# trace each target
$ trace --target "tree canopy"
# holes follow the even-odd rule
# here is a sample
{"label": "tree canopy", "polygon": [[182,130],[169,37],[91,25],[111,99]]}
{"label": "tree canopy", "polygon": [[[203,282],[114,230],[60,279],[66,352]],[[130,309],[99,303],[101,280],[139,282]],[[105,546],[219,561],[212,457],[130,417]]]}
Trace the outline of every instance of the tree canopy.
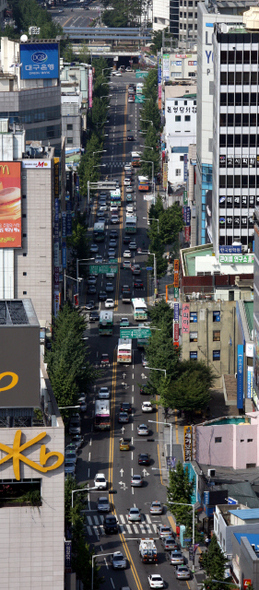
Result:
{"label": "tree canopy", "polygon": [[[212,590],[222,590],[222,583],[213,582],[212,580],[218,580],[224,582],[224,571],[227,560],[224,555],[218,543],[215,535],[213,535],[208,548],[207,552],[204,553],[202,563],[204,568],[206,572],[207,577],[205,581],[205,588]],[[235,586],[233,583],[233,589]]]}
{"label": "tree canopy", "polygon": [[[191,504],[192,496],[194,485],[194,481],[189,481],[188,469],[179,461],[176,466],[176,470],[170,470],[169,475],[169,484],[167,490],[167,506],[170,511],[175,517],[176,521],[188,527],[191,527],[192,521],[192,507],[185,504]],[[179,505],[184,504],[186,505]]]}

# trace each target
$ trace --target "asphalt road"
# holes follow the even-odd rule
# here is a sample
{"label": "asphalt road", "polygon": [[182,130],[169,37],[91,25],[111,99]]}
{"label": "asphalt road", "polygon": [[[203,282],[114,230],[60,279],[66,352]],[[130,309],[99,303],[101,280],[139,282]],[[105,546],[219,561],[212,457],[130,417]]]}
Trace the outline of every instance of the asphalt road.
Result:
{"label": "asphalt road", "polygon": [[[98,556],[97,561],[101,567],[100,574],[106,579],[102,588],[116,590],[124,586],[129,586],[131,590],[148,590],[147,576],[151,573],[160,573],[165,581],[165,588],[176,589],[189,587],[189,582],[177,582],[174,571],[158,539],[158,565],[142,564],[138,552],[138,545],[140,537],[151,537],[157,540],[156,525],[162,523],[169,524],[165,509],[163,516],[151,517],[149,513],[150,503],[154,500],[166,501],[166,488],[162,485],[158,441],[158,423],[150,424],[150,432],[148,437],[137,436],[137,425],[144,423],[148,425],[148,419],[156,421],[157,413],[143,414],[141,410],[142,401],[150,398],[140,395],[139,384],[146,382],[149,371],[141,366],[141,351],[137,350],[135,339],[133,343],[134,350],[133,363],[129,366],[118,366],[116,360],[116,347],[119,335],[119,321],[122,316],[127,316],[132,326],[134,323],[131,305],[121,303],[121,287],[123,283],[132,284],[131,270],[123,270],[119,263],[117,276],[114,280],[114,290],[115,306],[114,313],[115,323],[113,336],[98,336],[98,328],[96,324],[90,324],[86,333],[92,362],[98,365],[101,353],[109,353],[111,367],[105,370],[89,396],[87,415],[83,421],[83,430],[86,435],[86,443],[79,457],[77,468],[77,482],[88,482],[93,487],[93,478],[97,472],[103,472],[108,480],[110,501],[120,526],[120,534],[105,536],[102,527],[102,518],[95,509],[98,496],[109,494],[92,491],[90,495],[90,504],[85,511],[85,527],[87,541],[93,545]],[[106,128],[107,135],[104,148],[108,150],[101,162],[106,165],[104,175],[109,175],[109,180],[118,178],[123,187],[124,174],[123,169],[124,164],[130,161],[130,152],[139,147],[143,140],[139,132],[140,105],[127,102],[126,86],[129,82],[135,80],[132,74],[128,73],[119,78],[111,78],[110,120]],[[93,432],[93,414],[96,389],[105,385],[111,389],[112,427],[110,432]],[[142,247],[143,240],[148,246],[147,231],[147,202],[137,190],[135,173],[134,205],[138,216],[136,240],[138,247]],[[121,426],[117,420],[120,401],[132,402],[133,412],[129,423],[125,425],[125,436],[132,439],[131,450],[127,451],[119,451],[119,439],[121,435]],[[110,556],[104,555],[120,549],[128,559],[128,569],[119,571],[113,571],[110,564]],[[120,226],[114,226],[121,231],[118,243],[118,257],[120,262],[124,247],[122,240],[125,217],[125,196],[123,197],[120,218]],[[141,524],[127,524],[127,510],[136,505],[141,510],[142,520]],[[151,466],[144,468],[138,466],[138,456],[139,452],[148,452],[151,456]],[[131,474],[141,474],[145,480],[142,488],[131,488]],[[134,295],[147,297],[149,293],[146,273],[143,269],[141,276],[144,282],[144,290]],[[110,223],[107,230],[105,242],[100,244],[99,253],[106,257],[109,234],[111,227]],[[98,290],[105,286],[106,279],[101,275],[98,279]],[[130,129],[134,136],[135,142],[127,142],[127,133]],[[137,262],[142,266],[146,262],[144,256],[136,255]],[[127,389],[122,388],[122,374],[125,370]],[[92,227],[94,220],[94,211],[89,225]],[[104,308],[103,302],[98,308]]]}
{"label": "asphalt road", "polygon": [[96,19],[101,15],[102,8],[98,2],[91,3],[87,8],[83,7],[79,2],[74,2],[71,0],[65,4],[61,4],[47,11],[52,15],[52,19],[56,24],[59,23],[63,27],[86,27],[90,26],[91,22]]}

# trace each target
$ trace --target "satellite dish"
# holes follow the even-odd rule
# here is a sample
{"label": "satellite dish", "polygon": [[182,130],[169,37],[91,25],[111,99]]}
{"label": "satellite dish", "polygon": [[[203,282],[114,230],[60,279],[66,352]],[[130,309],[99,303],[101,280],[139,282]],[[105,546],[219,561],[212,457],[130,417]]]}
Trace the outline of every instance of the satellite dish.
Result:
{"label": "satellite dish", "polygon": [[20,41],[23,42],[27,42],[28,40],[28,36],[25,34],[24,34],[20,37]]}

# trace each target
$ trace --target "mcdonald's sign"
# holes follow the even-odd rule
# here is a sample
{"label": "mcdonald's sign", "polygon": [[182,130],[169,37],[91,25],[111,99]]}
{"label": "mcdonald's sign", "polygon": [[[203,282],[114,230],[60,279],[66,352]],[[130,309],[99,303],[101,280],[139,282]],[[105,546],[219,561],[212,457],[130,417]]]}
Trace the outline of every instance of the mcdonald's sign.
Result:
{"label": "mcdonald's sign", "polygon": [[21,162],[0,162],[0,248],[20,248],[22,244],[21,243]]}

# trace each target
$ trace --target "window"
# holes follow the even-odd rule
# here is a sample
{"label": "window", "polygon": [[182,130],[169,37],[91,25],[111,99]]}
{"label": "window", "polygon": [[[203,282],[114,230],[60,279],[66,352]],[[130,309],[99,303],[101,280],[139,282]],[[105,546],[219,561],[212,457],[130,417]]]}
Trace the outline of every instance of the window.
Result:
{"label": "window", "polygon": [[220,311],[213,311],[213,322],[220,322]]}
{"label": "window", "polygon": [[190,121],[191,119],[190,115],[186,115],[185,117],[185,121]]}
{"label": "window", "polygon": [[174,102],[175,106],[178,106],[178,101],[176,101]]}
{"label": "window", "polygon": [[191,322],[193,323],[197,323],[197,312],[190,312],[190,324]]}
{"label": "window", "polygon": [[253,442],[253,439],[249,438],[248,440],[247,438],[247,443]]}
{"label": "window", "polygon": [[198,333],[196,332],[190,332],[189,337],[190,335],[190,342],[197,342],[198,340]]}
{"label": "window", "polygon": [[73,124],[67,124],[67,130],[73,130]]}
{"label": "window", "polygon": [[220,350],[213,350],[213,361],[217,361],[220,360]]}
{"label": "window", "polygon": [[222,441],[222,437],[215,437],[215,443],[221,443]]}
{"label": "window", "polygon": [[23,291],[23,295],[27,295],[27,291]]}
{"label": "window", "polygon": [[68,137],[67,140],[67,144],[73,144],[73,138],[72,137]]}
{"label": "window", "polygon": [[192,360],[196,361],[198,357],[198,352],[196,351],[190,351],[190,360]]}
{"label": "window", "polygon": [[26,238],[27,236],[27,234],[25,233],[23,233],[23,238]]}
{"label": "window", "polygon": [[214,332],[213,330],[213,341],[220,341],[220,332],[219,330],[215,330]]}
{"label": "window", "polygon": [[27,272],[23,272],[23,276],[27,276]]}
{"label": "window", "polygon": [[175,121],[178,122],[182,121],[181,120],[181,116],[180,115],[176,115],[175,117]]}
{"label": "window", "polygon": [[181,169],[176,169],[175,172],[176,177],[177,176],[181,176]]}

